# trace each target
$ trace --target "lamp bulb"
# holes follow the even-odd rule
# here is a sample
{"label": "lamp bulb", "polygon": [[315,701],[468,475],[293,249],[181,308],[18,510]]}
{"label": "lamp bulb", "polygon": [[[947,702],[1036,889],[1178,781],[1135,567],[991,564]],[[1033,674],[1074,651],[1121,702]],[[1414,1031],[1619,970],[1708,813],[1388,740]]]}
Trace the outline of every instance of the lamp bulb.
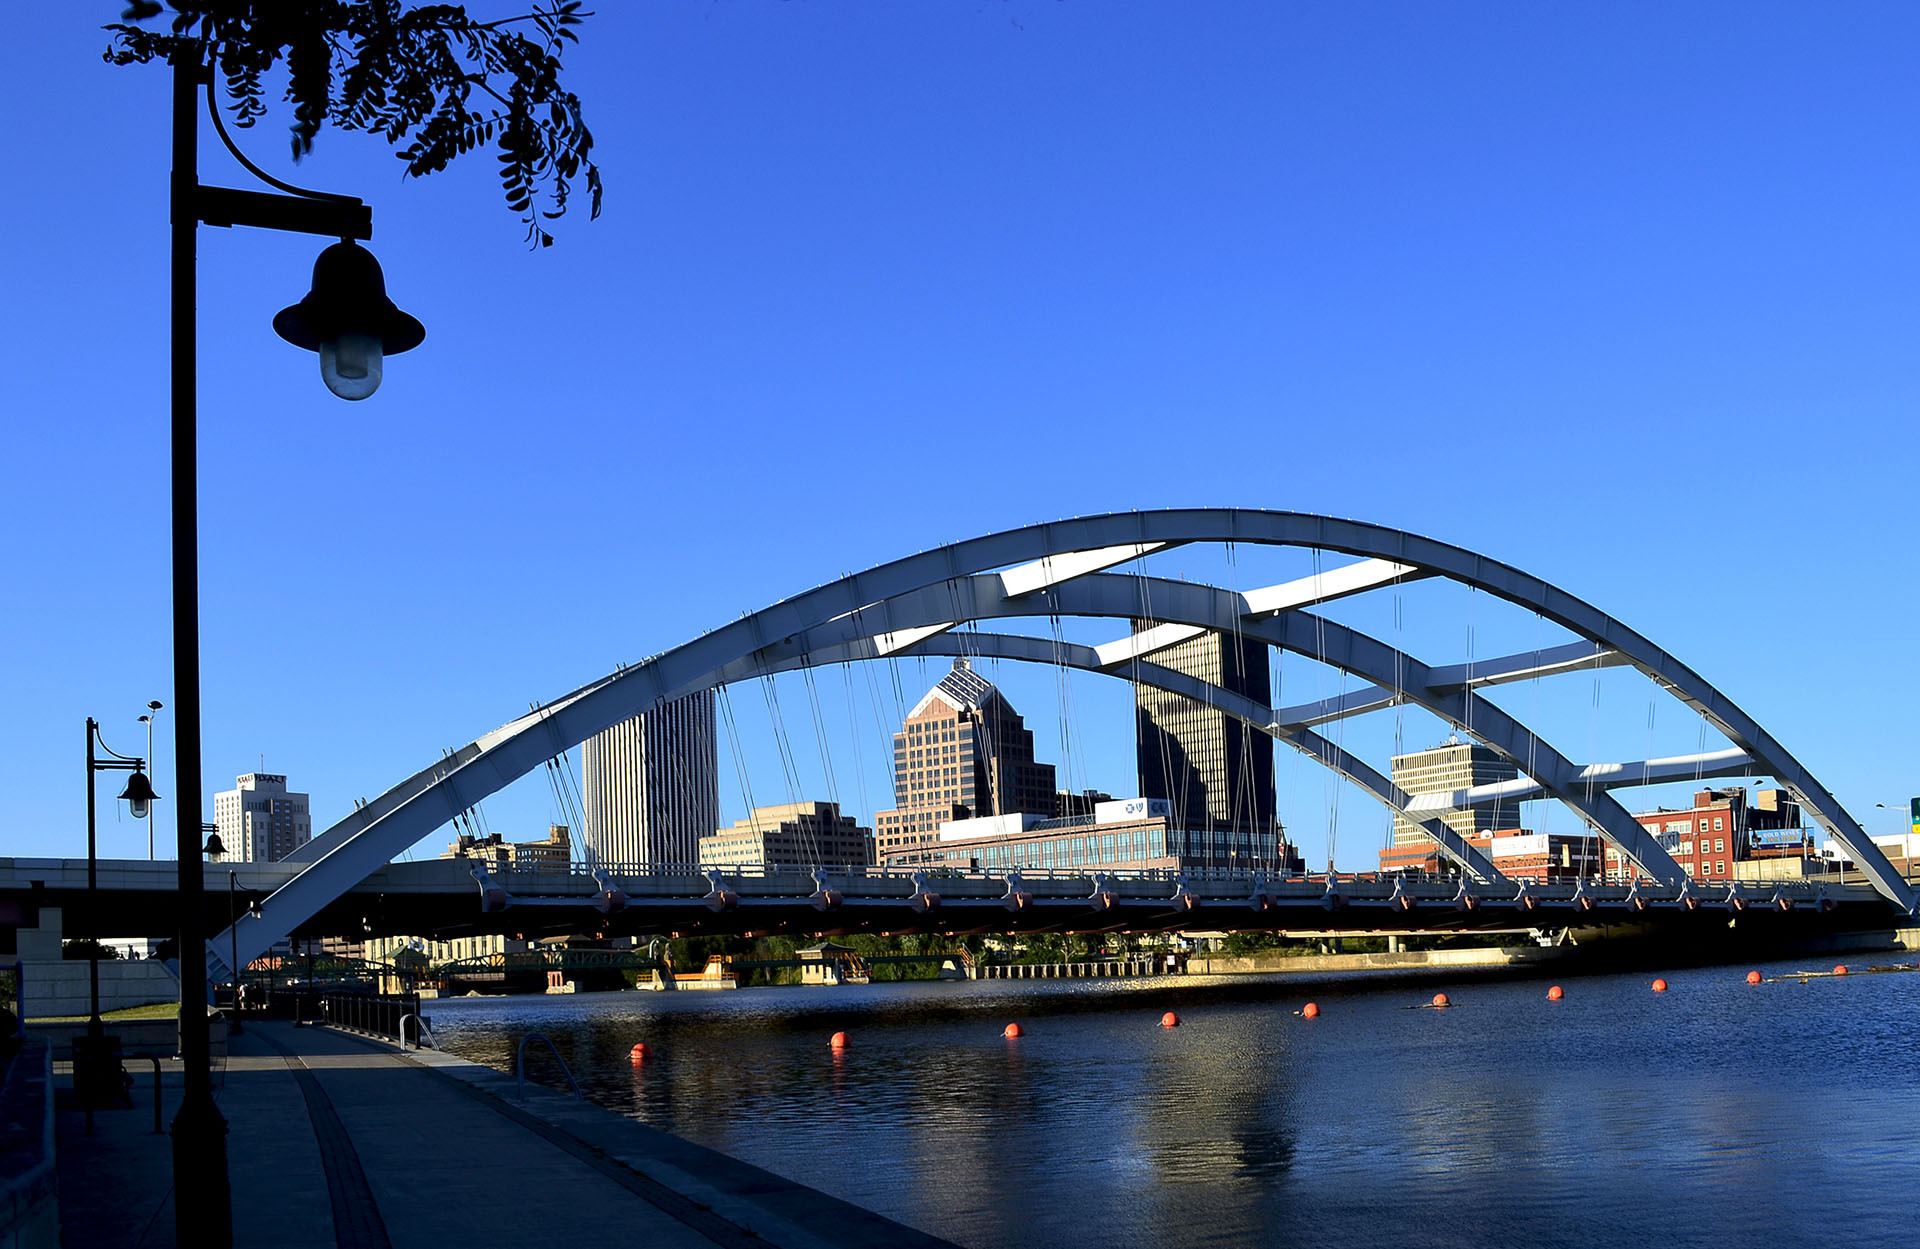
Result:
{"label": "lamp bulb", "polygon": [[379,336],[353,332],[344,332],[337,338],[322,342],[319,347],[319,362],[324,383],[331,392],[342,399],[361,400],[370,396],[380,387],[383,371],[382,341]]}

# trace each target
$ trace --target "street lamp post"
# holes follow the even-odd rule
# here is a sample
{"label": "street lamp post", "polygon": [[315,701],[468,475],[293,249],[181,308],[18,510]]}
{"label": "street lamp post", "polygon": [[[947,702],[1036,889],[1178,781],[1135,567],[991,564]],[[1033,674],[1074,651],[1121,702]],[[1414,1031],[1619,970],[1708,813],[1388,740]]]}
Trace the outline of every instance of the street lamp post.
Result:
{"label": "street lamp post", "polygon": [[230,966],[233,979],[233,1015],[230,1028],[230,1035],[238,1035],[244,1031],[241,1016],[241,975],[237,952],[237,913],[236,908],[237,870],[229,868],[229,912]]}
{"label": "street lamp post", "polygon": [[[148,703],[149,713],[138,718],[140,722],[146,725],[147,735],[147,759],[153,762],[156,758],[153,749],[153,725],[158,712],[164,706],[157,699]],[[155,846],[153,816],[150,806],[147,817],[150,862],[155,859]],[[157,761],[154,769],[157,774]]]}
{"label": "street lamp post", "polygon": [[[196,236],[198,225],[245,226],[334,237],[342,241],[323,253],[309,297],[275,317],[275,330],[294,344],[319,351],[323,378],[332,392],[353,400],[368,397],[379,384],[383,357],[417,347],[425,331],[387,299],[377,263],[351,242],[371,236],[371,211],[357,198],[303,190],[276,180],[253,165],[228,138],[213,101],[212,72],[200,52],[179,54],[173,65],[170,207],[171,329],[171,533],[176,754],[179,957],[181,1002],[180,1043],[185,1078],[182,1102],[171,1127],[177,1242],[226,1249],[232,1244],[231,1199],[226,1147],[227,1126],[212,1097],[208,1024],[204,872],[201,850],[202,783],[197,518],[197,417]],[[203,92],[220,138],[239,163],[261,180],[289,194],[276,195],[201,185],[198,173],[198,112]]]}
{"label": "street lamp post", "polygon": [[[87,874],[86,922],[83,926],[89,945],[89,1017],[86,1034],[75,1060],[75,1092],[85,1108],[87,1133],[92,1134],[93,1112],[104,1088],[114,1084],[119,1064],[117,1055],[109,1053],[100,1013],[99,982],[100,921],[97,888],[97,808],[94,776],[99,771],[127,771],[131,774],[119,799],[128,802],[130,813],[137,819],[150,816],[152,802],[157,796],[144,772],[144,760],[117,755],[100,739],[98,723],[90,717],[86,721]],[[96,744],[109,758],[99,758],[95,751]]]}

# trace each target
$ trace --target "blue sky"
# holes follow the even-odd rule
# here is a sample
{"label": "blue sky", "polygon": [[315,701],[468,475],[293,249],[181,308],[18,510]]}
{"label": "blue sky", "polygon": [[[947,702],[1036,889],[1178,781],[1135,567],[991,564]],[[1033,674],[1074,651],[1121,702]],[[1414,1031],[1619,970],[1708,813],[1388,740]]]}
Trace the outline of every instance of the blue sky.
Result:
{"label": "blue sky", "polygon": [[[1920,189],[1912,6],[1137,3],[695,3],[603,4],[569,59],[608,185],[603,219],[570,213],[548,252],[528,254],[484,156],[414,184],[377,140],[329,131],[299,169],[286,163],[278,112],[243,142],[280,176],[369,198],[391,294],[429,328],[368,403],[338,402],[268,321],[305,290],[316,240],[209,228],[200,237],[206,795],[263,763],[311,793],[321,826],[453,746],[595,676],[819,582],[936,544],[1059,516],[1147,507],[1233,505],[1353,515],[1470,547],[1564,585],[1678,654],[1772,729],[1876,833],[1915,788],[1912,510]],[[78,854],[84,846],[80,727],[95,715],[117,749],[137,753],[145,701],[171,702],[166,534],[166,73],[100,63],[115,0],[20,11],[15,66],[0,84],[14,126],[4,474],[6,704],[0,854]],[[1122,793],[1132,784],[1126,692],[1033,671],[1001,675],[1052,759],[1064,726],[1077,779]],[[1623,674],[1556,693],[1562,749],[1619,758],[1694,746],[1694,724]],[[879,803],[890,679],[831,677],[842,734],[825,745],[842,802],[866,815]],[[1385,822],[1353,793],[1281,765],[1281,811],[1312,853],[1338,827],[1341,866],[1364,866]],[[1442,663],[1533,626],[1471,596],[1435,597],[1406,625],[1409,646]],[[763,697],[735,691],[755,797],[785,797]],[[538,775],[486,804],[489,827],[533,837],[558,813]],[[802,684],[778,690],[808,789],[824,781]],[[1425,745],[1438,726],[1376,724],[1355,739]],[[109,816],[102,851],[137,858],[145,833]],[[203,179],[247,184],[203,131]],[[170,716],[161,715],[159,789],[172,795]],[[900,665],[909,705],[941,663]],[[722,805],[742,805],[723,746]]]}

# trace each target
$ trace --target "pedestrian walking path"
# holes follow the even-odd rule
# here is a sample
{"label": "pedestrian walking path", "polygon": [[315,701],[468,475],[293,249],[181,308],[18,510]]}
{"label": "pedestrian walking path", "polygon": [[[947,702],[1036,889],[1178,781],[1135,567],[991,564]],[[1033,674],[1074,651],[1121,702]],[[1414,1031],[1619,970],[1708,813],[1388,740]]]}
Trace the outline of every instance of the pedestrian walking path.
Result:
{"label": "pedestrian walking path", "polygon": [[[948,1243],[566,1095],[528,1084],[522,1104],[513,1077],[432,1051],[411,1051],[323,1028],[260,1021],[232,1040],[217,1100],[228,1122],[235,1245],[314,1249],[389,1249],[393,1246],[459,1244],[465,1249],[530,1249],[632,1238],[657,1249],[887,1247],[935,1249]],[[61,1111],[58,1127],[61,1219],[65,1249],[174,1246],[170,1138],[153,1135],[151,1071],[137,1071],[133,1110],[99,1111],[90,1137],[78,1111]],[[162,1080],[162,1117],[170,1122],[181,1088],[177,1062]]]}

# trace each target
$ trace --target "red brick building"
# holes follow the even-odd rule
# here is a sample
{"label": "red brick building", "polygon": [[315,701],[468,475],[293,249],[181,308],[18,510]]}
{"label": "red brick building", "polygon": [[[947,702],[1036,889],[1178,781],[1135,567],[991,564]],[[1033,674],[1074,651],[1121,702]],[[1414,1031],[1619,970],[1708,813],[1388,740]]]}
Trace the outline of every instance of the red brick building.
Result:
{"label": "red brick building", "polygon": [[[1635,818],[1694,879],[1702,881],[1730,881],[1736,876],[1736,862],[1757,857],[1799,857],[1807,848],[1798,805],[1781,789],[1758,790],[1751,805],[1745,786],[1697,791],[1691,807],[1636,813]],[[1624,878],[1630,867],[1616,850],[1609,849],[1606,856],[1608,878]]]}

